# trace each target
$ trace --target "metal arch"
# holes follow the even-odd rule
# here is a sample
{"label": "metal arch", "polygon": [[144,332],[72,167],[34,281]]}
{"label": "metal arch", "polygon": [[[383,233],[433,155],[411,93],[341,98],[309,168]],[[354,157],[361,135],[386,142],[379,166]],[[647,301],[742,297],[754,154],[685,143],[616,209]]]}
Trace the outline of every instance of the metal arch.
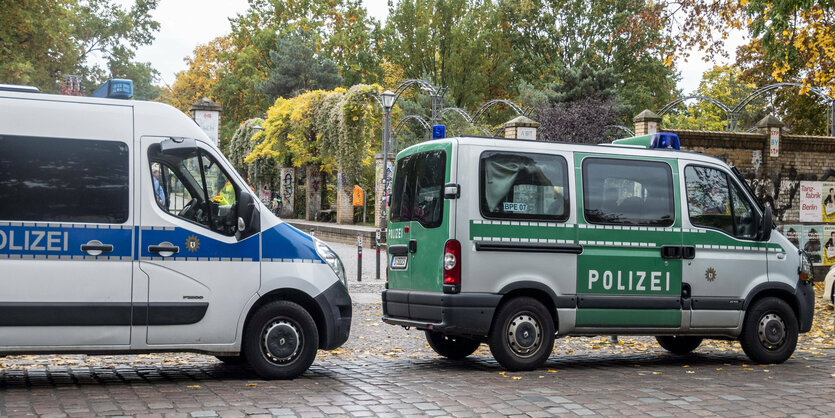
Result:
{"label": "metal arch", "polygon": [[715,105],[725,112],[726,114],[730,114],[734,112],[731,108],[724,103],[716,99],[710,97],[699,95],[690,95],[688,96],[682,97],[674,100],[666,104],[660,111],[658,115],[662,116],[672,110],[676,106],[688,100],[694,99],[706,101],[711,103]]}
{"label": "metal arch", "polygon": [[446,107],[441,110],[441,114],[442,116],[450,112],[454,112],[458,114],[465,119],[468,123],[472,124],[473,123],[473,119],[468,112],[460,108],[454,107]]}
{"label": "metal arch", "polygon": [[526,116],[530,114],[531,110],[523,107],[509,100],[501,99],[493,99],[483,104],[475,114],[472,119],[473,119],[473,124],[477,124],[478,122],[488,109],[498,104],[504,104],[511,108],[518,115],[522,116]]}
{"label": "metal arch", "polygon": [[635,136],[635,132],[630,129],[622,125],[607,125],[603,128],[613,128],[620,131],[627,133],[629,137]]}
{"label": "metal arch", "polygon": [[[742,100],[734,106],[733,111],[735,115],[737,114],[755,99],[767,93],[782,87],[795,87],[802,88],[803,84],[791,82],[776,83],[762,87],[752,92],[749,96]],[[827,136],[835,135],[835,99],[827,94],[822,88],[814,87],[809,87],[809,91],[821,97],[828,106],[826,113],[826,124]],[[736,120],[733,120],[734,124],[734,129]]]}
{"label": "metal arch", "polygon": [[400,120],[393,130],[393,135],[397,136],[402,128],[403,128],[408,121],[413,120],[417,121],[430,133],[432,132],[432,128],[428,121],[425,117],[418,115],[407,115]]}

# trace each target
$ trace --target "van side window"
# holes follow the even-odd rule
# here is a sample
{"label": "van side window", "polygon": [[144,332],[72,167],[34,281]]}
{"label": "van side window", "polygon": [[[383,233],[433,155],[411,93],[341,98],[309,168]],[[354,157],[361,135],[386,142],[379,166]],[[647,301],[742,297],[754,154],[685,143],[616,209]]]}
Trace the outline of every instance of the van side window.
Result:
{"label": "van side window", "polygon": [[443,192],[446,170],[446,153],[442,150],[435,150],[411,155],[401,158],[397,163],[391,199],[390,218],[391,222],[402,222],[415,221],[427,228],[439,227],[443,220],[443,207],[444,203]]}
{"label": "van side window", "polygon": [[687,191],[688,211],[691,223],[696,226],[718,229],[736,237],[752,239],[756,234],[755,216],[751,204],[737,185],[729,181],[727,174],[717,169],[695,166],[688,166],[685,170],[685,182]]}
{"label": "van side window", "polygon": [[175,152],[161,153],[159,145],[152,145],[149,150],[149,158],[152,177],[152,194],[156,202],[165,212],[225,235],[235,235],[237,221],[237,198],[239,190],[219,166],[216,160],[205,151],[192,148],[187,150],[179,149]]}
{"label": "van side window", "polygon": [[552,221],[564,221],[568,218],[569,208],[567,163],[562,156],[542,154],[497,152],[486,152],[481,155],[480,166],[480,205],[481,213],[484,218],[541,220]]}
{"label": "van side window", "polygon": [[671,167],[663,162],[622,159],[587,158],[582,163],[584,214],[587,221],[594,224],[612,224],[658,226],[669,226],[673,224],[675,216],[674,194]]}
{"label": "van side window", "polygon": [[128,146],[124,142],[93,140],[12,136],[1,135],[0,140],[0,213],[0,220],[24,221],[97,223],[118,224],[126,222],[129,216],[130,189],[129,184],[130,171]]}

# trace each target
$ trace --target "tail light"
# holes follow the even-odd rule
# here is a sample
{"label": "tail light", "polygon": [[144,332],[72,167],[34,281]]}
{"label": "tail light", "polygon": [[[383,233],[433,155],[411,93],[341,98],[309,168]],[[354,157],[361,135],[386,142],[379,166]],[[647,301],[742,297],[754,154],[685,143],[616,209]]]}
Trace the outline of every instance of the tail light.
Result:
{"label": "tail light", "polygon": [[444,248],[442,264],[443,268],[444,290],[447,293],[457,293],[460,291],[461,279],[461,246],[459,241],[455,240],[449,240],[445,243]]}

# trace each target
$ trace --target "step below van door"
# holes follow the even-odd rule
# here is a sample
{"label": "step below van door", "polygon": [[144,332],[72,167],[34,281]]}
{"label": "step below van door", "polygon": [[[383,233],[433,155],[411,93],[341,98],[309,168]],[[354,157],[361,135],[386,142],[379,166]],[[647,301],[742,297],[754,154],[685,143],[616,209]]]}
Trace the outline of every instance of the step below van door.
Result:
{"label": "step below van door", "polygon": [[147,325],[147,345],[185,344],[217,344],[234,342],[241,313],[245,304],[256,292],[260,284],[260,234],[256,233],[241,239],[238,233],[238,219],[242,210],[240,206],[242,188],[223,157],[213,148],[192,139],[175,139],[159,137],[141,137],[141,167],[137,171],[140,185],[138,198],[141,214],[138,242],[139,266],[147,278],[134,289],[135,305],[146,307],[140,314],[136,325]]}

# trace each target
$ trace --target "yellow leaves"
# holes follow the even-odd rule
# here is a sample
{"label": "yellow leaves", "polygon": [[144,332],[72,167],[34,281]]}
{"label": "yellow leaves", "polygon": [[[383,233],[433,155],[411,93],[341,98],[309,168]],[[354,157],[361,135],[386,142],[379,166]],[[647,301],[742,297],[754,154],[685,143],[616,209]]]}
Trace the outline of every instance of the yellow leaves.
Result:
{"label": "yellow leaves", "polygon": [[255,387],[259,385],[256,383],[248,383],[244,386],[249,387]]}
{"label": "yellow leaves", "polygon": [[199,388],[202,386],[198,385],[189,385],[185,387],[189,388]]}

